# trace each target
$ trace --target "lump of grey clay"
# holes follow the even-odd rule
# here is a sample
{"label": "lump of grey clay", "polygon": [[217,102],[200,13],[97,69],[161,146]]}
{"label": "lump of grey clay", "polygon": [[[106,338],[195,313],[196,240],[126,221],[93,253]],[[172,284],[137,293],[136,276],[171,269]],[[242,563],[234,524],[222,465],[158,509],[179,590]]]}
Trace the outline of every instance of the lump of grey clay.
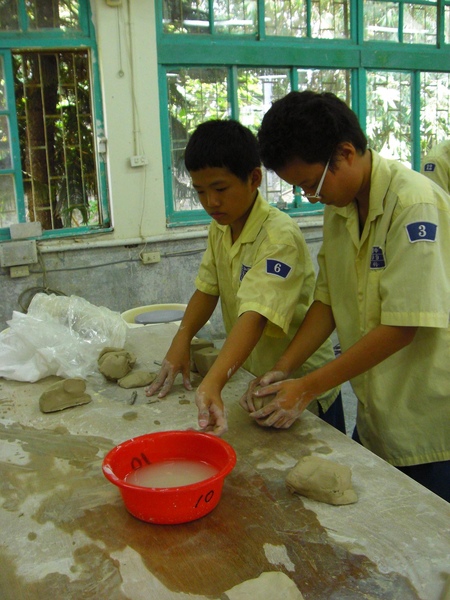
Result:
{"label": "lump of grey clay", "polygon": [[204,377],[212,366],[216,359],[219,354],[220,350],[213,347],[208,347],[200,350],[194,351],[193,355],[196,367],[201,376]]}
{"label": "lump of grey clay", "polygon": [[195,362],[194,357],[194,353],[199,350],[206,348],[213,348],[214,346],[213,342],[202,338],[195,338],[191,340],[190,349],[190,370],[193,372],[198,372]]}
{"label": "lump of grey clay", "polygon": [[91,402],[91,396],[85,393],[86,385],[84,381],[80,378],[70,378],[56,383],[52,385],[41,394],[39,401],[40,410],[45,413],[58,411]]}
{"label": "lump of grey clay", "polygon": [[255,409],[256,412],[271,402],[276,396],[276,394],[271,394],[267,396],[256,396],[255,393],[261,389],[265,389],[264,388],[258,385],[253,390],[252,398]]}
{"label": "lump of grey clay", "polygon": [[121,348],[104,348],[100,353],[97,363],[100,372],[109,380],[116,381],[124,377],[130,372],[136,363],[136,359],[135,355]]}
{"label": "lump of grey clay", "polygon": [[318,501],[334,505],[343,505],[357,502],[358,498],[352,486],[351,477],[351,471],[349,467],[329,460],[314,456],[306,456],[299,460],[295,467],[289,472],[286,478],[286,484],[288,488],[292,493],[296,493]]}
{"label": "lump of grey clay", "polygon": [[118,380],[118,384],[119,386],[127,389],[139,387],[143,387],[153,382],[157,374],[142,370],[135,370]]}

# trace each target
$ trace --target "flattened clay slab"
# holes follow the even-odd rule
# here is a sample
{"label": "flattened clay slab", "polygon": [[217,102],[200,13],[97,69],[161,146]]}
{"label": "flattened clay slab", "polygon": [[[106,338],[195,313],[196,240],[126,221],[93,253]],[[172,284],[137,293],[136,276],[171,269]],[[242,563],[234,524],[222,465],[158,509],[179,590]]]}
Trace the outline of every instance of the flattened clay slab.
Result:
{"label": "flattened clay slab", "polygon": [[71,378],[55,383],[42,393],[39,400],[40,410],[45,413],[58,411],[91,402],[91,396],[85,393],[86,385],[83,379],[77,378]]}
{"label": "flattened clay slab", "polygon": [[289,490],[293,493],[297,493],[309,498],[334,505],[342,505],[354,503],[358,500],[357,495],[353,489],[351,479],[351,471],[348,466],[314,456],[306,456],[299,460],[297,464],[288,474],[286,478],[286,484]]}
{"label": "flattened clay slab", "polygon": [[224,595],[228,600],[272,600],[276,599],[291,600],[304,600],[303,596],[293,581],[283,572],[274,571],[272,572],[264,572],[257,578],[248,580],[228,590]]}
{"label": "flattened clay slab", "polygon": [[142,370],[136,370],[131,372],[122,378],[117,381],[119,386],[127,389],[139,387],[143,387],[153,382],[157,374]]}
{"label": "flattened clay slab", "polygon": [[209,347],[213,348],[214,346],[213,342],[208,340],[204,338],[195,338],[191,340],[190,349],[190,370],[193,372],[198,372],[195,363],[194,356],[194,352],[195,352],[204,348],[208,348]]}
{"label": "flattened clay slab", "polygon": [[220,350],[213,347],[208,347],[200,350],[195,351],[193,354],[195,365],[198,371],[203,378],[212,366],[220,352]]}

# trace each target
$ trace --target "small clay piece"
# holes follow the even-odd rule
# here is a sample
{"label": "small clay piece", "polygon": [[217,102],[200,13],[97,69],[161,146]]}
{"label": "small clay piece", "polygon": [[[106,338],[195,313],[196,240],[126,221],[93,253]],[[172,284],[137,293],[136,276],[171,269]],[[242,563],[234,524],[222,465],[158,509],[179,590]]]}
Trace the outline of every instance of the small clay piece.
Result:
{"label": "small clay piece", "polygon": [[117,383],[121,387],[128,389],[130,388],[143,387],[153,382],[156,377],[157,373],[151,373],[147,371],[143,370],[136,370],[129,373],[125,376],[119,379]]}
{"label": "small clay piece", "polygon": [[304,600],[304,597],[295,584],[286,574],[280,571],[268,571],[262,573],[258,578],[247,580],[226,591],[224,597],[228,600],[272,600],[275,598],[281,598],[284,600]]}
{"label": "small clay piece", "polygon": [[208,347],[200,350],[195,351],[193,354],[196,368],[202,377],[204,377],[212,366],[216,359],[219,354],[220,350],[213,347]]}
{"label": "small clay piece", "polygon": [[286,478],[286,484],[289,490],[293,493],[297,493],[312,499],[334,505],[341,505],[355,503],[358,499],[356,494],[352,487],[351,478],[351,471],[349,467],[329,460],[314,456],[306,456],[299,460],[295,467],[289,472]]}
{"label": "small clay piece", "polygon": [[208,348],[209,347],[213,348],[214,346],[213,342],[210,341],[203,338],[195,338],[191,340],[190,349],[190,370],[193,372],[197,372],[197,368],[195,364],[194,356],[194,352],[195,352],[204,348]]}
{"label": "small clay piece", "polygon": [[68,408],[84,404],[91,402],[91,396],[85,393],[86,388],[86,384],[84,380],[80,378],[72,378],[56,382],[41,394],[39,401],[40,410],[45,413],[59,411]]}
{"label": "small clay piece", "polygon": [[113,352],[121,352],[125,349],[117,347],[104,347],[100,352],[98,358],[98,360],[100,360],[102,356],[108,353]]}
{"label": "small clay piece", "polygon": [[101,352],[97,361],[99,370],[108,380],[116,381],[124,377],[131,371],[136,362],[136,357],[132,353],[120,348],[104,348]]}

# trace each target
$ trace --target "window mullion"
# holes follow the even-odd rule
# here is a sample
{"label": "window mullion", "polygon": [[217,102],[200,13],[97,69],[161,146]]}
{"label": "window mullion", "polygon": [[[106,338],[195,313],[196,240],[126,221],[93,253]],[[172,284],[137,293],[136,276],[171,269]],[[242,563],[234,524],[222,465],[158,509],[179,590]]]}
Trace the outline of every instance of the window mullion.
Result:
{"label": "window mullion", "polygon": [[412,168],[419,171],[421,163],[421,153],[420,140],[421,136],[420,132],[421,106],[421,96],[420,92],[421,82],[420,71],[416,71],[412,73],[411,99],[412,111],[411,137],[412,151]]}
{"label": "window mullion", "polygon": [[228,100],[231,107],[231,118],[239,120],[239,115],[238,92],[238,69],[236,65],[230,66],[229,73]]}

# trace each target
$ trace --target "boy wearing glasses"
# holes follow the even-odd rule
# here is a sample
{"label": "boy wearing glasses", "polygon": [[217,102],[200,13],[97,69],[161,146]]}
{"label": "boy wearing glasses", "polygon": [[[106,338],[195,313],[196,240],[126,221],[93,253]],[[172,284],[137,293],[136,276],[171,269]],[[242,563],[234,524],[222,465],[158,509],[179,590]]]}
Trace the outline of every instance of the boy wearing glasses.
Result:
{"label": "boy wearing glasses", "polygon": [[[269,372],[257,382],[264,387],[256,395],[278,394],[269,404],[256,412],[252,403],[252,386],[241,401],[253,417],[273,426],[296,418],[318,394],[350,379],[358,400],[357,421],[354,438],[372,451],[450,502],[450,234],[450,197],[421,175],[392,160],[386,160],[370,149],[355,114],[332,93],[292,92],[274,104],[264,117],[258,136],[263,164],[289,183],[302,188],[310,201],[324,203],[324,240],[319,255],[319,271],[313,303],[288,349]],[[286,380],[336,328],[343,353],[330,363],[299,379]]]}
{"label": "boy wearing glasses", "polygon": [[[149,397],[159,391],[159,398],[169,393],[177,374],[182,372],[185,388],[192,389],[189,377],[189,357],[191,340],[212,315],[220,296],[222,312],[227,338],[216,360],[196,391],[200,427],[220,435],[226,431],[227,423],[221,392],[228,380],[241,365],[256,376],[264,374],[285,350],[298,328],[312,300],[315,278],[313,266],[305,241],[297,224],[288,216],[266,202],[258,191],[262,176],[257,142],[250,130],[233,120],[213,120],[201,124],[192,134],[185,152],[185,163],[202,206],[212,218],[208,236],[208,243],[195,283],[197,288],[188,305],[179,329],[173,340],[155,382],[145,390]],[[313,411],[345,433],[345,425],[339,388],[334,386],[318,398]],[[314,370],[334,358],[331,342],[326,338],[298,371],[299,376]]]}

